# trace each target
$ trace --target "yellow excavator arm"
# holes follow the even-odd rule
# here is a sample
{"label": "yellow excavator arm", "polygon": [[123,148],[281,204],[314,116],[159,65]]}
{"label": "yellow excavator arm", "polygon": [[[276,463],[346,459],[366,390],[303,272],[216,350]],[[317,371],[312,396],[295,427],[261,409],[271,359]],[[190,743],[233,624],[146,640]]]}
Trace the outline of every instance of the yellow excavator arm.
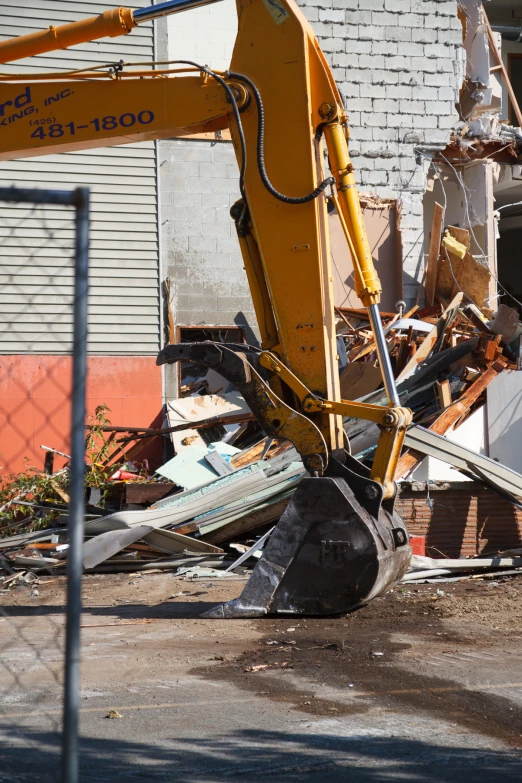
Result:
{"label": "yellow excavator arm", "polygon": [[[290,605],[321,613],[347,609],[383,590],[406,569],[410,553],[404,526],[393,511],[395,469],[411,414],[399,404],[378,308],[381,289],[368,244],[348,148],[348,124],[341,96],[312,30],[293,0],[237,0],[238,32],[229,71],[217,72],[188,60],[133,66],[121,62],[78,72],[0,76],[0,160],[155,139],[177,138],[229,128],[238,160],[241,198],[232,209],[261,335],[261,349],[205,343],[163,348],[157,363],[195,359],[218,370],[237,385],[267,433],[293,441],[311,477],[304,480],[272,538],[260,572],[248,585],[241,603],[222,609],[226,615],[288,611]],[[369,313],[388,402],[388,408],[340,399],[326,198],[333,198],[353,261],[356,291]],[[173,0],[135,12],[120,7],[99,17],[0,43],[0,61],[5,62],[104,36],[124,35],[143,20],[204,4],[206,0]],[[350,567],[352,574],[317,599],[290,598],[288,590],[304,567],[296,552],[310,549],[319,584],[334,561]],[[370,474],[346,452],[342,416],[365,418],[380,425],[381,434]],[[326,144],[330,175],[326,177],[323,165],[323,139]],[[276,584],[267,597],[259,598],[268,583]],[[299,547],[295,542],[295,527],[303,533]],[[313,496],[316,513],[308,509]]]}

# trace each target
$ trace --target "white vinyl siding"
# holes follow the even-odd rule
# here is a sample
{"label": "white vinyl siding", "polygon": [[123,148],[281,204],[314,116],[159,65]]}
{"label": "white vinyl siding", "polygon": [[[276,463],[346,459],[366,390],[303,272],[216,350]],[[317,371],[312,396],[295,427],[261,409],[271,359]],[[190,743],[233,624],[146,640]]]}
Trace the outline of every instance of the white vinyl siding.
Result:
{"label": "white vinyl siding", "polygon": [[[0,163],[0,186],[9,186],[69,189],[82,185],[91,187],[91,247],[90,258],[89,351],[94,354],[154,354],[158,351],[160,326],[156,160],[154,143],[150,142],[31,158]],[[0,353],[64,353],[70,351],[72,331],[73,251],[74,235],[73,212],[59,207],[31,208],[0,203]],[[3,72],[23,72],[75,68],[118,61],[151,62],[154,56],[152,22],[137,28],[129,35],[80,45],[65,52],[59,51],[0,66]],[[26,0],[22,3],[0,1],[0,38],[7,38],[97,15],[120,4],[114,1],[82,2],[75,0]],[[127,7],[145,7],[152,4],[151,0],[133,0]]]}

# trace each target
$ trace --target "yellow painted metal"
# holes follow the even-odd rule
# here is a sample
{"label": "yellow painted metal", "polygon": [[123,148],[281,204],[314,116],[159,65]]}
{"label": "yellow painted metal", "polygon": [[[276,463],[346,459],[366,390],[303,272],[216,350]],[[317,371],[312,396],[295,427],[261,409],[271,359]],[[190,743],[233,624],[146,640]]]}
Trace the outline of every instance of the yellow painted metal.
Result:
{"label": "yellow painted metal", "polygon": [[221,130],[228,127],[228,113],[232,110],[223,89],[213,78],[205,81],[198,76],[139,79],[109,79],[94,83],[87,81],[67,81],[51,83],[4,83],[1,90],[0,117],[0,160],[4,160],[163,138],[182,137],[193,133]]}
{"label": "yellow painted metal", "polygon": [[[331,263],[326,225],[326,200],[323,196],[298,206],[279,201],[265,188],[256,165],[258,117],[255,101],[251,101],[242,118],[247,144],[247,167],[245,184],[253,225],[280,339],[282,361],[313,393],[331,399],[340,397],[335,336]],[[265,132],[265,162],[268,176],[278,191],[293,197],[303,196],[313,190],[325,174],[320,168],[314,137],[324,121],[319,111],[321,104],[328,103],[338,111],[342,105],[340,97],[319,54],[314,35],[304,16],[291,0],[281,0],[277,5],[281,15],[277,22],[270,11],[270,3],[254,0],[238,0],[239,29],[230,69],[244,74],[255,83],[263,99],[267,121]],[[331,417],[321,414],[314,419],[323,433],[329,449],[342,447],[342,431]],[[231,130],[235,144],[239,147],[238,130],[232,121]]]}
{"label": "yellow painted metal", "polygon": [[[253,302],[261,338],[261,345],[264,350],[280,348],[279,337],[264,273],[258,246],[250,226],[248,224],[244,230],[238,231],[238,238],[244,262],[249,286]],[[239,209],[242,209],[243,201],[237,203]]]}
{"label": "yellow painted metal", "polygon": [[[294,392],[304,409],[305,400],[312,397],[310,390],[298,378],[272,353],[265,351],[259,357],[259,364],[263,367],[273,372]],[[320,408],[308,412],[319,413],[326,409]]]}
{"label": "yellow painted metal", "polygon": [[350,236],[352,249],[354,256],[354,277],[356,292],[363,305],[367,307],[380,302],[381,285],[374,266],[360,205],[353,168],[349,156],[347,140],[348,133],[346,124],[339,121],[334,121],[325,125],[323,129],[328,151],[330,166],[336,181],[337,197],[343,219]]}
{"label": "yellow painted metal", "polygon": [[45,30],[39,31],[0,42],[0,63],[6,63],[51,51],[59,49],[65,49],[71,46],[105,37],[115,37],[129,33],[136,25],[133,19],[133,11],[122,7],[109,10],[98,16],[56,27],[52,26]]}
{"label": "yellow painted metal", "polygon": [[383,499],[393,498],[396,493],[396,487],[394,481],[396,471],[408,425],[404,424],[399,427],[389,427],[381,428],[381,432],[375,454],[373,459],[370,477],[377,482],[383,487]]}

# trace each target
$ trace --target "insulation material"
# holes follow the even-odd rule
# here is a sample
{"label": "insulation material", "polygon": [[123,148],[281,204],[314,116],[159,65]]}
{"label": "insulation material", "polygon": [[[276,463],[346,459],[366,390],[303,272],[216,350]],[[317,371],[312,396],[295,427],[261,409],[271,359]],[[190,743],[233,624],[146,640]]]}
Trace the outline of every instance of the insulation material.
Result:
{"label": "insulation material", "polygon": [[211,452],[216,452],[226,459],[241,452],[240,450],[223,442],[216,442],[207,447],[193,445],[189,448],[183,450],[157,470],[158,474],[168,479],[184,489],[191,489],[210,483],[219,476],[206,458]]}

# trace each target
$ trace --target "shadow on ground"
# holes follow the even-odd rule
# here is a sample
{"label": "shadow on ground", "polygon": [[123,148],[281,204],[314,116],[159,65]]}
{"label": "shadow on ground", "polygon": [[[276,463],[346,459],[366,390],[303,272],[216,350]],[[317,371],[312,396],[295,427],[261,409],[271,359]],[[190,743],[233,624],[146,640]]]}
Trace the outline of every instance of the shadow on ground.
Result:
{"label": "shadow on ground", "polygon": [[[213,740],[173,738],[167,741],[170,746],[115,740],[83,738],[81,742],[81,781],[153,781],[162,780],[180,783],[211,783],[234,779],[250,781],[270,776],[274,781],[305,781],[309,783],[323,783],[326,774],[330,783],[374,783],[392,780],[424,781],[428,783],[485,783],[520,780],[522,776],[522,760],[509,751],[486,751],[479,747],[450,747],[397,737],[339,736],[325,733],[317,734],[243,730],[230,737],[218,737]],[[6,727],[3,733],[7,741],[2,750],[0,780],[4,783],[45,783],[59,779],[59,751],[56,734]],[[14,739],[18,747],[9,746],[10,736]]]}

